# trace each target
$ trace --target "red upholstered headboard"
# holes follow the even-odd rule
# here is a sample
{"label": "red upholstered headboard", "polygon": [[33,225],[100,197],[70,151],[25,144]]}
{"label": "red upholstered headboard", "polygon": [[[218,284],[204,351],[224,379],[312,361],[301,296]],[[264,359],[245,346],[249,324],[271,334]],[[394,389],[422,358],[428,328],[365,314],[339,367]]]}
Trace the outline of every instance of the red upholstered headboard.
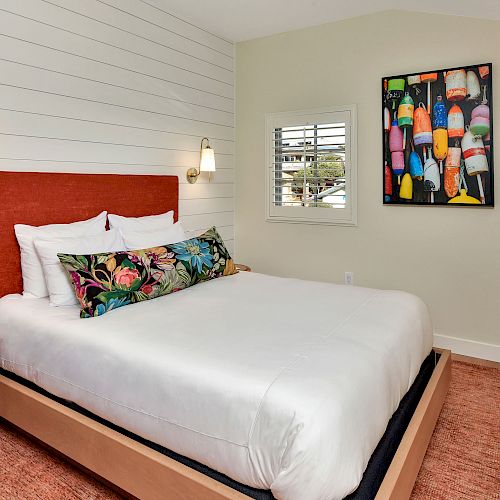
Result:
{"label": "red upholstered headboard", "polygon": [[22,289],[22,280],[19,249],[13,227],[17,223],[33,225],[43,225],[57,223],[68,223],[93,217],[104,210],[124,216],[141,216],[162,213],[174,209],[176,221],[178,212],[178,178],[173,176],[98,174],[39,173],[25,172],[0,172],[0,258],[2,262],[2,271],[0,275],[0,297],[9,293],[20,293]]}

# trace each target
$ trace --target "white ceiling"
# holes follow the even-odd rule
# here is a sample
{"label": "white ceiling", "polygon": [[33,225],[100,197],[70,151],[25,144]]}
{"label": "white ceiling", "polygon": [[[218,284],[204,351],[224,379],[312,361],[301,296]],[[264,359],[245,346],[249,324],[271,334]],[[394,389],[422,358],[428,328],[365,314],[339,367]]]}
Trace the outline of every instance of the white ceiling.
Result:
{"label": "white ceiling", "polygon": [[148,0],[183,19],[230,41],[237,42],[331,22],[390,9],[398,9],[472,17],[496,20],[500,20],[500,0],[330,0]]}

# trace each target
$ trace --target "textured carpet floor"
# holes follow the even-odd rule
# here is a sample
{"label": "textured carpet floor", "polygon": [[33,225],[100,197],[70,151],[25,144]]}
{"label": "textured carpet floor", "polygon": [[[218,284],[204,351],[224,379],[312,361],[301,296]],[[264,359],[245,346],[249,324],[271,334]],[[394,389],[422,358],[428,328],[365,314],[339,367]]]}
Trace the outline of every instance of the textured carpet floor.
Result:
{"label": "textured carpet floor", "polygon": [[[500,370],[454,361],[452,367],[452,383],[412,495],[412,500],[460,500],[464,499],[483,500],[500,499]],[[0,424],[0,500],[118,499],[122,498],[105,486],[46,450],[9,426]]]}
{"label": "textured carpet floor", "polygon": [[116,494],[106,486],[44,448],[10,426],[0,425],[0,500],[56,500],[83,499],[81,500],[121,499],[122,497]]}
{"label": "textured carpet floor", "polygon": [[500,369],[453,361],[451,385],[412,494],[412,500],[470,499],[479,500],[489,500],[500,499]]}

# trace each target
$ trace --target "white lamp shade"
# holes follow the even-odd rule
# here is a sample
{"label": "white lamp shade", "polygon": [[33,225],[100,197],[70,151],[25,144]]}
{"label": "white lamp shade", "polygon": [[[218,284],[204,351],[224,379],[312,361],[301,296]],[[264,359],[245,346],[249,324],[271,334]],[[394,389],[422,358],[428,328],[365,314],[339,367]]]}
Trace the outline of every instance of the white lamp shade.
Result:
{"label": "white lamp shade", "polygon": [[209,172],[214,172],[216,169],[215,164],[215,160],[214,151],[211,147],[206,147],[201,150],[200,167],[200,171]]}

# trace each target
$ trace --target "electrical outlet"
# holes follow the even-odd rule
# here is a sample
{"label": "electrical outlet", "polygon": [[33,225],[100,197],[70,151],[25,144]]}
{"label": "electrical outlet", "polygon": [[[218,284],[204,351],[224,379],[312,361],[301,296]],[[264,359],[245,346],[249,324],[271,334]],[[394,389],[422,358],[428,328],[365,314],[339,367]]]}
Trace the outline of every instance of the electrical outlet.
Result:
{"label": "electrical outlet", "polygon": [[354,276],[353,272],[345,272],[345,284],[348,285],[353,285]]}

